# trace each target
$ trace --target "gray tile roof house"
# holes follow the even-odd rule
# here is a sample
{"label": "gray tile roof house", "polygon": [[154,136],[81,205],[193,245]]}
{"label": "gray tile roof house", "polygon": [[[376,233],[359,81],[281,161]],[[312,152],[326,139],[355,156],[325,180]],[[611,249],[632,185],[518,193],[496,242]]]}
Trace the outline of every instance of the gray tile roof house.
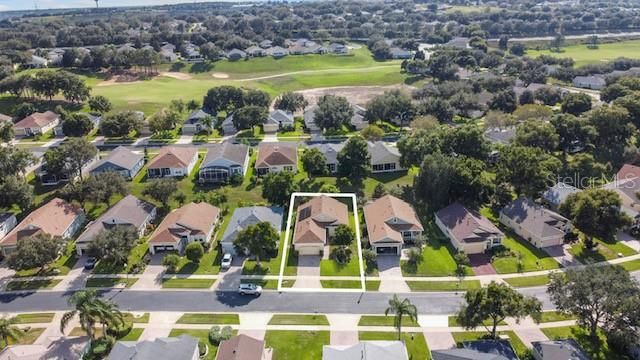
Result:
{"label": "gray tile roof house", "polygon": [[353,117],[351,118],[350,123],[357,130],[361,130],[368,126],[369,124],[364,118],[366,111],[364,107],[354,104],[352,106],[354,113]]}
{"label": "gray tile roof house", "polygon": [[323,345],[323,351],[322,360],[351,360],[355,359],[370,360],[409,360],[408,353],[405,344],[401,341],[362,341],[356,344],[344,346],[338,345]]}
{"label": "gray tile roof house", "polygon": [[283,57],[289,55],[289,51],[286,49],[279,46],[275,46],[268,49],[267,50],[267,54],[271,56],[276,58]]}
{"label": "gray tile roof house", "polygon": [[104,230],[107,230],[116,226],[131,226],[138,231],[139,236],[144,235],[147,225],[156,217],[156,210],[155,206],[132,195],[128,195],[117,203],[94,221],[88,224],[84,232],[80,235],[76,241],[76,250],[79,256],[86,250],[97,234]]}
{"label": "gray tile roof house", "polygon": [[271,47],[273,43],[271,40],[264,40],[260,42],[259,45],[261,48],[266,49]]}
{"label": "gray tile roof house", "polygon": [[238,131],[233,122],[233,114],[227,116],[221,125],[223,132],[224,135],[232,135],[237,133]]}
{"label": "gray tile roof house", "polygon": [[204,120],[208,117],[212,118],[212,124],[214,120],[214,116],[210,114],[202,109],[198,109],[191,112],[182,127],[182,134],[194,134],[198,133],[202,131],[209,130],[209,125],[205,124]]}
{"label": "gray tile roof house", "polygon": [[330,53],[339,54],[347,54],[348,52],[348,48],[346,45],[337,43],[331,43],[328,48],[328,50]]}
{"label": "gray tile roof house", "polygon": [[637,195],[640,191],[640,179],[635,177],[632,178],[617,178],[620,179],[604,185],[603,189],[611,190],[617,193],[620,197],[622,203],[621,206],[621,210],[635,221],[632,227],[640,226],[640,203]]}
{"label": "gray tile roof house", "polygon": [[388,172],[399,171],[404,170],[400,164],[400,159],[401,155],[397,147],[388,143],[381,141],[377,141],[375,142],[368,142],[368,150],[371,157],[371,165],[373,173]]}
{"label": "gray tile roof house", "polygon": [[281,232],[284,210],[285,209],[277,207],[251,206],[249,207],[236,208],[220,242],[223,253],[235,254],[233,243],[237,236],[238,232],[246,228],[250,225],[254,225],[260,222],[268,221],[276,231]]}
{"label": "gray tile roof house", "polygon": [[144,155],[135,153],[132,151],[122,146],[120,146],[110,152],[108,156],[98,161],[89,172],[92,174],[96,174],[109,171],[113,171],[119,173],[127,179],[131,179],[135,177],[144,165]]}
{"label": "gray tile roof house", "polygon": [[227,58],[231,61],[233,61],[246,58],[247,57],[247,53],[241,50],[237,49],[233,49],[226,53]]}
{"label": "gray tile roof house", "polygon": [[315,120],[315,112],[317,108],[317,106],[313,106],[306,109],[303,114],[304,123],[306,128],[311,131],[320,131],[321,129],[316,125]]}
{"label": "gray tile roof house", "polygon": [[391,48],[390,49],[391,57],[394,59],[410,59],[413,55],[411,51],[408,51],[397,47],[393,47]]}
{"label": "gray tile roof house", "polygon": [[473,350],[469,349],[459,348],[454,349],[444,350],[431,350],[432,360],[510,360],[502,355],[494,354],[488,354]]}
{"label": "gray tile roof house", "polygon": [[278,129],[292,127],[294,126],[294,118],[292,113],[287,111],[281,110],[275,110],[270,112],[268,117],[266,121],[263,125],[264,131],[266,133],[273,132],[277,132]]}
{"label": "gray tile roof house", "polygon": [[309,149],[314,148],[318,149],[325,157],[325,163],[330,173],[336,173],[338,165],[337,154],[344,148],[345,144],[344,142],[340,143],[325,143],[315,144],[308,146]]}
{"label": "gray tile roof house", "polygon": [[606,81],[604,76],[600,75],[593,75],[589,76],[577,76],[573,79],[572,83],[575,87],[591,89],[596,90],[600,90],[606,86]]}
{"label": "gray tile roof house", "polygon": [[569,195],[582,191],[582,190],[568,184],[562,182],[558,182],[543,193],[542,197],[543,201],[547,204],[553,209],[557,210],[560,205]]}
{"label": "gray tile roof house", "polygon": [[531,200],[529,198],[521,197],[504,207],[500,212],[499,221],[506,226],[514,230],[518,235],[539,248],[562,245],[564,241],[565,234],[571,229],[571,225],[568,219],[559,214],[547,209]]}
{"label": "gray tile roof house", "polygon": [[499,128],[495,128],[486,130],[483,136],[489,141],[496,144],[508,144],[516,135],[516,127],[509,127],[503,129]]}
{"label": "gray tile roof house", "polygon": [[207,153],[200,167],[199,174],[199,182],[204,183],[213,183],[226,182],[229,176],[238,175],[244,177],[248,168],[249,160],[249,149],[247,145],[241,144],[235,144],[228,142],[213,144],[207,147]]}
{"label": "gray tile roof house", "polygon": [[466,49],[469,48],[469,43],[470,39],[466,37],[455,37],[448,41],[445,45],[445,46],[454,47],[462,49]]}
{"label": "gray tile roof house", "polygon": [[467,254],[475,254],[482,253],[488,249],[501,244],[501,240],[504,235],[492,222],[475,210],[468,209],[461,204],[456,202],[438,211],[435,215],[435,222],[438,227],[451,242],[458,251],[463,251]]}
{"label": "gray tile roof house", "polygon": [[254,45],[255,46],[251,46],[246,49],[245,48],[245,53],[250,56],[257,57],[266,55],[266,51],[262,48]]}
{"label": "gray tile roof house", "polygon": [[552,340],[548,341],[532,342],[533,351],[533,355],[536,360],[590,360],[590,357],[587,355],[576,341],[572,339],[567,339],[563,340]]}
{"label": "gray tile roof house", "polygon": [[119,341],[115,344],[108,357],[109,360],[156,360],[160,359],[183,360],[199,360],[199,355],[198,340],[188,335],[182,335],[178,337],[158,338],[152,341],[148,340],[138,342],[132,341]]}

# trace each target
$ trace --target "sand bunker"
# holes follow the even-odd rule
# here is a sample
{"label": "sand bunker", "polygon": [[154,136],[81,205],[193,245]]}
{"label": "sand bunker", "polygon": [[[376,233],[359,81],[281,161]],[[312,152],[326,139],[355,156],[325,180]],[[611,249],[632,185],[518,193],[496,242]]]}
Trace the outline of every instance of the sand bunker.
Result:
{"label": "sand bunker", "polygon": [[161,71],[160,76],[163,76],[173,78],[179,80],[188,80],[192,79],[192,76],[189,74],[178,72],[162,72]]}
{"label": "sand bunker", "polygon": [[225,73],[215,72],[210,75],[213,77],[219,79],[228,79],[229,77],[229,75]]}

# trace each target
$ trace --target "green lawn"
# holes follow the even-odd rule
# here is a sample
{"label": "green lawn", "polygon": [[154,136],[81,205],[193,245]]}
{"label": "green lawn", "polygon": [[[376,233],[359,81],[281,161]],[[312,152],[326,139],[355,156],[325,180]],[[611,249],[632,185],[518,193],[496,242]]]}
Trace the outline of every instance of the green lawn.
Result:
{"label": "green lawn", "polygon": [[[379,315],[365,315],[361,316],[357,326],[394,326],[395,316],[390,314],[389,316]],[[415,322],[406,315],[403,316],[402,327],[420,327],[416,320]]]}
{"label": "green lawn", "polygon": [[52,264],[48,265],[44,271],[38,268],[17,271],[14,277],[50,276],[53,275],[64,275],[68,274],[78,260],[75,250],[75,246],[73,242],[70,241],[67,245],[62,255],[55,261]]}
{"label": "green lawn", "polygon": [[480,280],[463,280],[462,282],[458,281],[407,281],[407,284],[412,291],[420,292],[437,291],[454,291],[476,289],[480,288]]}
{"label": "green lawn", "polygon": [[182,288],[203,289],[207,289],[214,285],[215,279],[190,279],[172,278],[170,279],[164,279],[162,283],[162,288]]}
{"label": "green lawn", "polygon": [[[527,351],[527,347],[517,335],[512,331],[502,331],[497,333],[499,335],[503,335],[508,337],[511,344],[515,351],[519,357],[523,358]],[[451,333],[458,346],[462,346],[462,342],[479,340],[489,335],[487,332],[479,332],[455,332]]]}
{"label": "green lawn", "polygon": [[180,257],[180,260],[178,264],[176,274],[188,274],[211,275],[219,274],[220,268],[221,254],[219,254],[217,246],[213,245],[204,255],[198,264],[190,261],[184,256]]}
{"label": "green lawn", "polygon": [[542,312],[541,321],[539,322],[543,323],[554,322],[569,320],[573,320],[576,319],[574,316],[561,313],[562,312],[554,311],[544,311],[546,312]]}
{"label": "green lawn", "polygon": [[[340,264],[336,261],[332,259],[324,259],[320,261],[320,276],[360,276],[360,259],[358,255],[358,248],[357,239],[354,240],[349,247],[353,253],[349,262],[345,264]],[[351,204],[349,202],[349,227],[355,232],[355,222],[354,213]],[[329,248],[334,249],[333,244]]]}
{"label": "green lawn", "polygon": [[124,287],[129,288],[139,280],[136,278],[126,278],[122,277],[114,278],[97,278],[94,277],[87,279],[85,287],[90,288],[108,288],[113,287],[120,286],[124,285]]}
{"label": "green lawn", "polygon": [[[448,326],[451,327],[459,327],[462,326],[458,323],[457,316],[452,315],[448,317]],[[490,326],[492,326],[492,321],[488,320],[487,320],[483,322],[483,325]],[[504,321],[502,321],[498,323],[500,324],[498,325],[506,325],[508,324]]]}
{"label": "green lawn", "polygon": [[[201,344],[206,344],[208,347],[208,351],[207,356],[202,359],[209,360],[215,360],[218,346],[210,342],[208,336],[209,330],[203,329],[172,329],[170,333],[169,332],[169,337],[176,337],[181,335],[186,334],[198,339]],[[234,335],[237,333],[234,329]]]}
{"label": "green lawn", "polygon": [[46,323],[52,322],[55,313],[28,313],[26,314],[19,314],[15,317],[18,324]]}
{"label": "green lawn", "polygon": [[604,334],[599,333],[596,341],[590,338],[589,333],[582,328],[575,326],[568,326],[564,327],[544,328],[540,330],[551,340],[572,338],[576,340],[589,356],[594,360],[606,360],[623,359],[627,358],[623,354],[619,354],[613,350],[609,348]]}
{"label": "green lawn", "polygon": [[628,256],[635,255],[637,252],[620,242],[607,242],[600,239],[594,238],[594,240],[597,245],[594,249],[588,249],[584,246],[582,241],[577,242],[576,244],[572,245],[569,251],[577,260],[584,264],[590,264],[618,258],[618,254],[622,254],[622,256]]}
{"label": "green lawn", "polygon": [[[277,289],[278,281],[276,280],[251,279],[250,279],[240,281],[243,283],[252,283],[258,285],[259,285],[264,289],[268,289],[273,290]],[[295,282],[295,280],[283,280],[282,285],[284,287],[292,287]]]}
{"label": "green lawn", "polygon": [[630,272],[640,270],[640,260],[633,260],[631,261],[625,262],[618,264],[618,265],[622,267],[626,270]]}
{"label": "green lawn", "polygon": [[240,322],[238,314],[211,313],[185,313],[178,319],[177,324],[182,324],[239,324]]}
{"label": "green lawn", "polygon": [[[423,260],[415,267],[411,266],[406,260],[401,260],[401,267],[403,276],[455,276],[456,265],[454,258],[455,251],[449,241],[439,237],[428,237],[428,241],[422,252],[422,256]],[[467,275],[473,275],[472,269],[467,268]]]}
{"label": "green lawn", "polygon": [[[405,343],[410,360],[420,360],[431,359],[430,352],[424,337],[423,333],[410,333],[402,332],[401,337],[402,341]],[[381,341],[379,340],[393,341],[398,340],[397,336],[397,332],[370,332],[359,332],[359,339],[362,341]]]}
{"label": "green lawn", "polygon": [[[27,345],[33,344],[37,339],[44,331],[44,328],[31,328],[24,332],[21,338],[16,341],[9,339],[8,341],[8,345]],[[7,344],[0,338],[0,350],[7,346]]]}
{"label": "green lawn", "polygon": [[[278,253],[276,257],[261,260],[260,267],[257,266],[255,260],[251,259],[244,260],[242,275],[279,275],[283,251],[285,231],[282,231],[280,237]],[[289,263],[285,268],[284,275],[289,276],[296,275],[297,271],[296,266],[289,266]]]}
{"label": "green lawn", "polygon": [[132,249],[130,253],[125,267],[122,265],[116,265],[108,263],[102,261],[98,261],[93,271],[94,274],[119,274],[132,273],[135,267],[141,264],[145,256],[148,252],[148,245],[145,238]]}
{"label": "green lawn", "polygon": [[325,315],[317,315],[283,314],[274,314],[267,325],[314,325],[329,326],[329,322]]}
{"label": "green lawn", "polygon": [[137,341],[140,337],[142,333],[145,330],[142,328],[132,328],[130,332],[125,336],[119,339],[121,341]]}
{"label": "green lawn", "polygon": [[510,285],[517,288],[522,287],[527,287],[542,286],[548,284],[550,280],[548,275],[538,275],[534,276],[511,278],[506,278],[503,280]]}
{"label": "green lawn", "polygon": [[[361,289],[361,282],[358,280],[320,280],[321,284],[323,288],[348,289]],[[380,280],[367,280],[365,283],[366,291],[378,291],[380,284]]]}
{"label": "green lawn", "polygon": [[150,313],[125,313],[127,312],[123,313],[124,317],[125,322],[140,323],[148,323],[150,318]]}
{"label": "green lawn", "polygon": [[574,59],[576,66],[581,66],[591,64],[601,63],[604,61],[610,61],[620,57],[636,58],[640,57],[640,40],[627,40],[613,43],[600,44],[597,49],[589,49],[585,44],[567,46],[561,49],[561,52],[553,52],[549,50],[528,50],[527,55],[531,57],[536,57],[540,55],[548,55],[561,58],[570,58]]}
{"label": "green lawn", "polygon": [[330,335],[329,331],[293,331],[267,330],[265,337],[266,347],[273,348],[273,358],[279,360],[319,359],[322,359],[322,349],[323,345],[329,345],[330,341]]}
{"label": "green lawn", "polygon": [[9,282],[6,286],[6,291],[26,291],[31,290],[50,289],[56,286],[56,285],[62,281],[59,279],[53,279],[49,280],[43,280],[21,281],[13,281]]}

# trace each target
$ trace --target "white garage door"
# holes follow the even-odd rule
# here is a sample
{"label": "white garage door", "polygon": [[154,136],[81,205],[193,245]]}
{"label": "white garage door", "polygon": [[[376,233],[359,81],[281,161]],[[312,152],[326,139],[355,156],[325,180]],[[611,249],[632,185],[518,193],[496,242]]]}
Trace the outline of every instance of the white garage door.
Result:
{"label": "white garage door", "polygon": [[309,246],[305,246],[303,247],[297,247],[296,250],[298,251],[299,255],[320,255],[322,248],[318,247]]}

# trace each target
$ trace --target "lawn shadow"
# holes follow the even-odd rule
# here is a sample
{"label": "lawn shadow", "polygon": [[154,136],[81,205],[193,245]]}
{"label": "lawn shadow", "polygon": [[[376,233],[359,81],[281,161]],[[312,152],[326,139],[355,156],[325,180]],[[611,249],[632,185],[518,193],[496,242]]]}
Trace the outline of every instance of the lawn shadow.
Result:
{"label": "lawn shadow", "polygon": [[410,76],[406,78],[405,77],[404,83],[407,85],[411,85],[420,81],[424,80],[427,77],[419,75],[413,75],[415,76]]}
{"label": "lawn shadow", "polygon": [[202,62],[200,63],[195,63],[190,67],[189,72],[192,73],[204,73],[209,72],[213,70],[215,66],[213,63],[209,62]]}

